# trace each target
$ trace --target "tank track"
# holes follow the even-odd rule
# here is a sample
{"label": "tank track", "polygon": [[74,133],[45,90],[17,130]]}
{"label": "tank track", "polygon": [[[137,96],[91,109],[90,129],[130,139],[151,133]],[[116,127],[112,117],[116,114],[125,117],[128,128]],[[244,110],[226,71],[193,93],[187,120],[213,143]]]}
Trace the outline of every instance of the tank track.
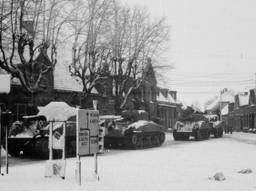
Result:
{"label": "tank track", "polygon": [[157,147],[161,146],[164,143],[165,139],[165,133],[163,132],[134,132],[128,135],[127,136],[127,141],[125,145],[127,148],[134,149],[143,149]]}
{"label": "tank track", "polygon": [[198,129],[200,130],[196,130],[194,133],[194,136],[196,141],[205,140],[209,138],[210,136],[210,130],[208,129]]}
{"label": "tank track", "polygon": [[189,140],[190,134],[191,133],[183,132],[179,132],[173,131],[173,134],[174,140]]}

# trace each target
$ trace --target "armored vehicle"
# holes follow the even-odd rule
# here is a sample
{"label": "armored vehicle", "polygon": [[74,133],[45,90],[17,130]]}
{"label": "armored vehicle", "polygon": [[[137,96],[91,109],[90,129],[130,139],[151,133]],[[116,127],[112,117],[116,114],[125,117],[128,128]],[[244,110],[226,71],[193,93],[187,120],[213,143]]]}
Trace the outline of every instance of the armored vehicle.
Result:
{"label": "armored vehicle", "polygon": [[215,138],[218,138],[223,136],[224,126],[225,125],[224,122],[223,123],[220,119],[219,121],[219,116],[214,114],[210,114],[212,115],[205,115],[205,116],[207,119],[211,128],[211,134],[214,135]]}
{"label": "armored vehicle", "polygon": [[52,102],[45,107],[41,107],[38,115],[30,116],[23,116],[23,120],[14,122],[11,127],[9,132],[8,143],[8,151],[11,156],[17,157],[21,155],[25,156],[29,156],[41,158],[48,158],[49,152],[48,147],[49,127],[50,125],[48,121],[56,117],[61,120],[57,121],[53,123],[53,152],[55,159],[59,154],[61,141],[63,141],[63,137],[62,134],[64,125],[66,122],[66,156],[75,156],[76,150],[76,125],[75,121],[76,109],[70,106],[63,102]]}
{"label": "armored vehicle", "polygon": [[[100,116],[101,124],[105,126],[104,144],[106,148],[117,147],[132,149],[141,149],[161,146],[165,140],[165,136],[164,127],[152,121],[146,120],[142,118],[147,116],[147,112],[139,110],[141,111],[134,111],[131,113],[124,112],[122,116]],[[133,119],[137,119],[137,121],[131,120]]]}
{"label": "armored vehicle", "polygon": [[173,133],[174,140],[188,140],[191,136],[195,138],[197,140],[208,139],[210,135],[211,131],[211,128],[209,123],[208,122],[207,118],[206,118],[201,114],[192,114],[184,118],[179,119],[176,123],[174,128]]}

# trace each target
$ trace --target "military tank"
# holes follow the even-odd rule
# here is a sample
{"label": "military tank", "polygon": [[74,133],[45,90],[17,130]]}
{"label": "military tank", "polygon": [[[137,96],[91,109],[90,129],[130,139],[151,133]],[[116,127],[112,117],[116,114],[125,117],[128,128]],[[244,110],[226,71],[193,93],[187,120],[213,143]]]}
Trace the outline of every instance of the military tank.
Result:
{"label": "military tank", "polygon": [[138,111],[127,112],[127,111],[123,112],[122,116],[100,116],[101,126],[105,126],[104,144],[106,148],[115,148],[115,147],[131,149],[142,149],[161,146],[165,140],[165,136],[164,127],[154,122],[147,119],[147,112],[140,110]]}
{"label": "military tank", "polygon": [[76,150],[76,125],[75,121],[76,109],[70,106],[63,102],[52,102],[44,107],[41,107],[39,112],[37,115],[29,116],[23,116],[22,120],[14,122],[11,126],[9,131],[8,144],[8,152],[11,156],[16,157],[23,156],[27,157],[42,158],[47,159],[49,155],[48,145],[49,133],[49,117],[63,119],[53,123],[53,158],[60,158],[61,153],[60,142],[63,141],[63,128],[66,120],[66,157],[75,156]]}
{"label": "military tank", "polygon": [[225,125],[223,121],[219,120],[219,116],[214,114],[208,114],[210,115],[205,115],[205,117],[206,117],[211,128],[211,134],[216,138],[222,137],[223,136],[224,126]]}
{"label": "military tank", "polygon": [[199,140],[208,139],[211,133],[211,128],[209,124],[207,119],[201,114],[192,114],[184,118],[179,119],[176,123],[174,128],[173,133],[174,140],[188,140],[191,136],[195,138],[195,140]]}
{"label": "military tank", "polygon": [[47,148],[48,150],[48,145],[45,145],[44,141],[45,134],[41,129],[46,122],[46,118],[43,116],[24,116],[22,120],[23,121],[15,121],[12,125],[9,132],[8,143],[8,151],[11,156],[16,157],[20,156],[21,154],[26,155],[28,155],[35,150],[34,154],[37,154],[36,150],[33,148],[38,147],[38,143],[42,144],[44,146],[41,146],[42,150],[40,150],[38,154],[41,154],[45,152],[43,148]]}

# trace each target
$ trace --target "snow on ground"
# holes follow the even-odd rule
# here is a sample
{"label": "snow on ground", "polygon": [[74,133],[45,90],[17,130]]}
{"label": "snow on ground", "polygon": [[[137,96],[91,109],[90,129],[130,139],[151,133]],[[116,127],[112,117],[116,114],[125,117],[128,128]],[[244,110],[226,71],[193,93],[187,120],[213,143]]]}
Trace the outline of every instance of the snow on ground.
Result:
{"label": "snow on ground", "polygon": [[[12,159],[10,169],[9,175],[0,176],[0,191],[12,190],[27,191],[53,190],[72,191],[80,190],[95,191],[140,191],[144,190],[151,191],[165,191],[169,190],[180,191],[191,191],[189,190],[208,191],[225,191],[229,190],[236,191],[240,191],[244,190],[248,191],[256,189],[256,164],[255,160],[256,152],[256,142],[253,142],[256,137],[256,134],[241,133],[225,134],[223,138],[217,139],[213,138],[205,141],[186,141],[176,142],[172,140],[171,134],[167,134],[167,139],[165,143],[162,147],[142,150],[112,150],[99,157],[99,169],[100,181],[96,181],[93,174],[93,157],[88,157],[82,158],[82,186],[77,185],[75,179],[75,163],[76,159],[72,158],[67,160],[66,180],[63,180],[57,177],[53,178],[44,178],[45,161],[32,161],[16,159]],[[226,178],[224,182],[219,182],[208,179],[217,172],[223,172]],[[240,174],[236,172],[245,168],[252,168],[253,174]]]}

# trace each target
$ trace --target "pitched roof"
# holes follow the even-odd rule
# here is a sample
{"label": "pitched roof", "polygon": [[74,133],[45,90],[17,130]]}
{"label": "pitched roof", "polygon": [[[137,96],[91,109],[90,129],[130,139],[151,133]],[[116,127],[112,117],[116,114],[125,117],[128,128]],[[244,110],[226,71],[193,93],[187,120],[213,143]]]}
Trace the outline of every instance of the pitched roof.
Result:
{"label": "pitched roof", "polygon": [[228,104],[224,106],[221,110],[221,115],[227,115],[229,111],[229,105]]}
{"label": "pitched roof", "polygon": [[209,111],[214,111],[218,109],[219,108],[221,107],[219,106],[223,104],[219,104],[221,103],[219,102],[224,103],[234,102],[235,98],[235,95],[233,91],[228,89],[223,89],[226,91],[222,91],[220,95],[213,99],[210,103],[210,104],[207,105],[205,109]]}
{"label": "pitched roof", "polygon": [[161,88],[159,91],[159,94],[157,96],[157,100],[159,103],[159,105],[167,106],[168,107],[172,107],[177,105],[179,103],[176,101],[175,100],[169,92],[168,92],[165,94],[161,92]]}
{"label": "pitched roof", "polygon": [[215,99],[211,104],[207,105],[205,109],[209,111],[209,110],[214,111],[218,109],[219,107],[219,98],[217,99]]}

